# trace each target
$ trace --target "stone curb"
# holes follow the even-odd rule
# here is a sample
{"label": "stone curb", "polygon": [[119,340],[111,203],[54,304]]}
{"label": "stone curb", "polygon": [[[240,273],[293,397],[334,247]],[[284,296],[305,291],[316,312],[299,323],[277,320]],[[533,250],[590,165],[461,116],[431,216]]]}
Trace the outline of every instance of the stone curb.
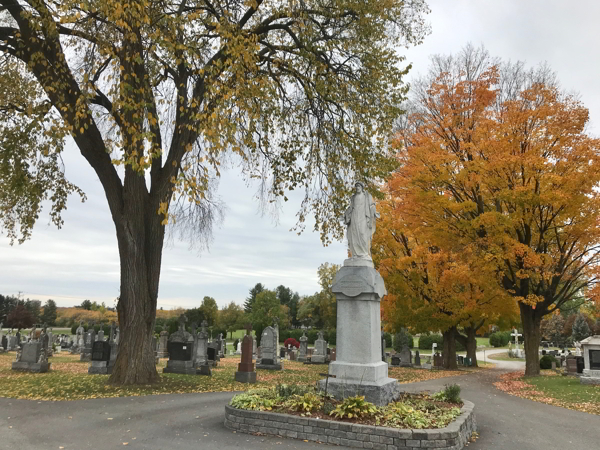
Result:
{"label": "stone curb", "polygon": [[452,450],[462,450],[476,428],[476,420],[474,412],[474,404],[465,400],[459,416],[445,428],[437,429],[401,429],[355,424],[329,420],[309,418],[286,414],[236,409],[228,405],[225,406],[225,426],[230,429],[246,433],[258,433],[350,447],[378,450],[420,450],[424,448],[435,450],[447,449]]}

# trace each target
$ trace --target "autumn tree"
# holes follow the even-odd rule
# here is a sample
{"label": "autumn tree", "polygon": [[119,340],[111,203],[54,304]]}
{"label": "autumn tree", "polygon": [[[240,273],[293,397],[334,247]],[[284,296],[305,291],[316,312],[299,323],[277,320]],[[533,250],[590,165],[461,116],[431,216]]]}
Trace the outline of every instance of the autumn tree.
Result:
{"label": "autumn tree", "polygon": [[335,329],[337,324],[337,303],[335,295],[331,290],[336,273],[340,270],[340,266],[335,264],[325,263],[320,265],[317,271],[321,290],[310,296],[305,296],[301,298],[298,304],[298,311],[297,320],[305,325],[321,329]]}
{"label": "autumn tree", "polygon": [[467,47],[456,57],[434,57],[430,74],[416,83],[406,119],[401,123],[399,136],[401,168],[396,176],[403,215],[411,220],[415,232],[437,229],[436,247],[457,249],[472,248],[482,267],[494,267],[500,284],[518,305],[525,341],[526,375],[539,375],[540,326],[542,318],[587,289],[596,287],[600,242],[600,229],[597,222],[600,211],[598,155],[599,142],[584,133],[589,112],[576,98],[561,91],[551,71],[544,66],[527,71],[521,63],[502,63],[489,57],[485,50]]}
{"label": "autumn tree", "polygon": [[120,297],[117,308],[121,330],[119,354],[109,381],[115,384],[149,383],[159,380],[151,348],[166,224],[175,222],[195,240],[207,236],[219,211],[213,188],[225,156],[240,164],[245,178],[262,180],[263,201],[273,201],[293,189],[305,191],[298,217],[300,230],[309,213],[316,218],[316,228],[324,239],[341,236],[340,215],[353,180],[357,175],[373,187],[374,180],[387,174],[393,165],[386,148],[386,136],[406,91],[397,46],[419,43],[425,31],[423,16],[428,10],[423,0],[252,1],[192,0],[68,0],[57,2],[42,0],[1,0],[0,53],[0,218],[10,240],[27,240],[44,200],[49,200],[51,220],[60,227],[68,194],[85,195],[65,178],[60,158],[66,141],[71,138],[86,161],[92,166],[104,190],[116,232],[121,267]]}
{"label": "autumn tree", "polygon": [[31,327],[35,322],[34,318],[30,311],[26,308],[24,304],[19,304],[7,315],[7,321],[6,326],[19,329]]}
{"label": "autumn tree", "polygon": [[57,308],[56,303],[53,299],[48,299],[44,305],[40,320],[43,323],[45,323],[50,326],[55,326],[57,318]]}

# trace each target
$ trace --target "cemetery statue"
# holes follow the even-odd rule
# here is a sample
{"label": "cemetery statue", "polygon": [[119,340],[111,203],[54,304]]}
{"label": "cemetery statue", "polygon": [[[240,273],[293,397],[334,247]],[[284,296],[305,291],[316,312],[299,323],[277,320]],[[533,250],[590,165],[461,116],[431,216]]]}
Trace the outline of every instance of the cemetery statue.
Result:
{"label": "cemetery statue", "polygon": [[36,325],[34,324],[30,333],[30,342],[36,340],[36,335],[37,331],[36,329]]}
{"label": "cemetery statue", "polygon": [[347,235],[349,248],[353,259],[357,258],[371,260],[371,241],[376,228],[375,223],[376,218],[380,218],[380,214],[376,212],[375,205],[371,195],[365,191],[363,183],[359,181],[355,183],[355,194],[352,196],[349,208],[345,212],[344,217],[344,221],[347,226]]}
{"label": "cemetery statue", "polygon": [[112,321],[110,331],[109,339],[109,343],[113,343],[114,342],[114,338],[115,328],[116,325],[114,321]]}
{"label": "cemetery statue", "polygon": [[47,332],[46,333],[47,328],[46,324],[44,324],[40,334],[40,338],[39,340],[41,344],[40,354],[39,358],[38,363],[42,363],[47,361],[48,343],[49,338]]}
{"label": "cemetery statue", "polygon": [[78,346],[81,347],[83,347],[84,343],[84,336],[83,338],[84,332],[83,321],[80,321],[80,324],[76,331],[77,341],[76,341]]}
{"label": "cemetery statue", "polygon": [[581,343],[578,341],[574,343],[576,350],[576,356],[580,356],[582,355],[581,350]]}

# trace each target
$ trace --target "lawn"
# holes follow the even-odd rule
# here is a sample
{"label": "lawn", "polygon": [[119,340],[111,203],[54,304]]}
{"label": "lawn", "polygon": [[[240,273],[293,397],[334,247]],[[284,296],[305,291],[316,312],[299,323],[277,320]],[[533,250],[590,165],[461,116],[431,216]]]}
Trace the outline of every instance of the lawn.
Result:
{"label": "lawn", "polygon": [[566,408],[600,415],[600,386],[582,385],[577,377],[563,376],[551,370],[543,371],[540,377],[524,377],[523,372],[514,372],[500,376],[501,381],[494,383],[499,389],[509,394],[536,401]]}
{"label": "lawn", "polygon": [[503,352],[505,353],[500,353],[489,355],[486,356],[486,359],[498,360],[503,361],[525,361],[525,358],[511,358],[508,354],[508,352]]}
{"label": "lawn", "polygon": [[[109,375],[87,375],[89,363],[79,361],[79,355],[64,354],[50,358],[52,369],[49,373],[37,374],[15,372],[11,371],[11,364],[15,357],[15,352],[0,355],[0,397],[40,400],[73,400],[95,398],[151,395],[152,394],[211,392],[226,391],[241,391],[247,389],[248,385],[233,381],[240,357],[229,357],[222,359],[218,368],[212,370],[213,377],[171,374],[161,374],[167,359],[161,359],[158,368],[161,375],[161,381],[154,385],[127,387],[116,387],[105,384]],[[284,361],[284,370],[280,371],[257,370],[257,387],[270,387],[278,384],[311,385],[323,377],[319,374],[327,371],[327,365],[306,365],[292,361]],[[405,383],[465,374],[466,371],[429,370],[395,367],[389,369],[390,377],[396,378],[401,383]]]}

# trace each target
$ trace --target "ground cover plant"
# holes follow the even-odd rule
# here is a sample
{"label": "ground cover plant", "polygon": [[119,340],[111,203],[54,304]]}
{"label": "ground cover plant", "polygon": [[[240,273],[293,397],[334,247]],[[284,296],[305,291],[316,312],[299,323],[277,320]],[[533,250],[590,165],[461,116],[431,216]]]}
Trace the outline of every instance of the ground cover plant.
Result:
{"label": "ground cover plant", "polygon": [[588,385],[581,385],[579,378],[568,376],[563,376],[551,370],[541,370],[541,377],[524,377],[524,372],[512,372],[500,376],[500,381],[493,384],[499,389],[511,395],[539,402],[574,410],[600,415],[600,386]]}
{"label": "ground cover plant", "polygon": [[[244,391],[248,385],[234,381],[234,374],[240,361],[238,357],[222,358],[219,367],[213,369],[212,377],[172,374],[161,374],[167,359],[161,359],[157,368],[160,374],[160,381],[154,385],[122,386],[107,385],[108,375],[88,375],[89,362],[79,362],[79,356],[63,353],[50,358],[51,369],[48,373],[40,374],[24,373],[11,370],[11,364],[15,358],[15,352],[0,354],[0,397],[41,400],[78,400],[82,399],[150,395],[157,394],[232,391]],[[306,365],[293,361],[285,361],[283,371],[258,370],[256,387],[269,388],[280,385],[294,386],[297,390],[292,394],[303,394],[302,387],[314,386],[317,381],[323,377],[318,374],[327,369],[320,365]],[[452,376],[467,372],[445,371],[435,371],[407,368],[391,368],[390,377],[397,378],[399,382],[405,383]]]}
{"label": "ground cover plant", "polygon": [[447,386],[444,390],[432,395],[424,394],[406,394],[396,401],[380,408],[365,400],[365,396],[351,396],[339,401],[322,392],[318,392],[312,387],[290,389],[285,385],[266,389],[262,388],[252,389],[237,395],[230,401],[230,406],[238,409],[268,411],[326,419],[399,428],[444,428],[461,413],[460,387],[456,385]]}

